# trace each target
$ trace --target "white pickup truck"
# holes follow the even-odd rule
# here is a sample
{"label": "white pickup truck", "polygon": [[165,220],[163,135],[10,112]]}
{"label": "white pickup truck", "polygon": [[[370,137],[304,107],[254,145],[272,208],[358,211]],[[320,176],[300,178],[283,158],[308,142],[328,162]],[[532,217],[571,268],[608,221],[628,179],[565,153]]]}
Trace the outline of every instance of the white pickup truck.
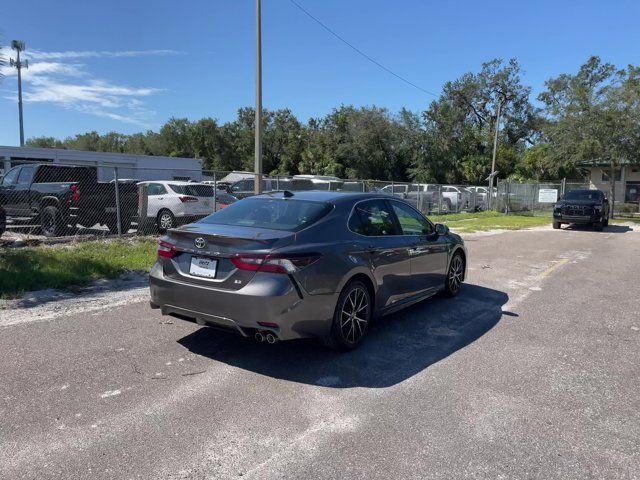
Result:
{"label": "white pickup truck", "polygon": [[382,192],[402,198],[416,206],[419,210],[431,213],[438,211],[438,193],[440,190],[440,212],[446,213],[459,211],[464,202],[458,198],[464,198],[462,191],[459,187],[440,186],[436,184],[422,184],[414,183],[412,184],[399,184],[387,185],[381,189]]}

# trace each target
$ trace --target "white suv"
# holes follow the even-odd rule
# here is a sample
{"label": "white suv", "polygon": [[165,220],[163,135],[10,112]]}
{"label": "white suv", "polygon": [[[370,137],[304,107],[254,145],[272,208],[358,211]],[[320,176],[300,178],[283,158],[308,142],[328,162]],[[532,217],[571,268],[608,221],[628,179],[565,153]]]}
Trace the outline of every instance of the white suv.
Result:
{"label": "white suv", "polygon": [[163,232],[180,224],[187,223],[214,213],[215,194],[213,186],[202,184],[180,181],[149,181],[140,183],[137,185],[146,185],[148,194],[147,209],[147,224],[155,223],[160,231]]}

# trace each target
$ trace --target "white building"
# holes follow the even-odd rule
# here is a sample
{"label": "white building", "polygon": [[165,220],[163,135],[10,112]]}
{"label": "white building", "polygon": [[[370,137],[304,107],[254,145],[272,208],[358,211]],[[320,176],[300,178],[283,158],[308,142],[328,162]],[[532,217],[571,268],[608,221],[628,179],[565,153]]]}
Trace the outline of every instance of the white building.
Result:
{"label": "white building", "polygon": [[74,165],[85,165],[98,167],[98,180],[103,181],[113,180],[117,168],[118,179],[157,180],[202,180],[202,160],[192,158],[170,157],[126,154],[45,148],[13,147],[0,146],[0,169],[6,171],[12,166],[29,161]]}
{"label": "white building", "polygon": [[[616,202],[621,202],[634,203],[640,201],[640,165],[632,163],[626,160],[620,160],[614,174],[614,180],[615,196]],[[590,173],[590,184],[592,188],[596,188],[601,190],[608,194],[609,190],[610,170],[610,166],[608,162],[595,160],[590,162],[584,162],[578,165],[588,169]]]}

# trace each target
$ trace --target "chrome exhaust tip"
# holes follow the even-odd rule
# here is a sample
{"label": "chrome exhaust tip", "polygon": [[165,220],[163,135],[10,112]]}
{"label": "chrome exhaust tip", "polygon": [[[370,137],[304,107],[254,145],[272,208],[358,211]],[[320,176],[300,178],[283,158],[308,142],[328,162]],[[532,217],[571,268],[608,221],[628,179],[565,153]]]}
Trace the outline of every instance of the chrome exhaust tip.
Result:
{"label": "chrome exhaust tip", "polygon": [[270,344],[274,344],[279,339],[271,333],[268,333],[266,336],[266,341]]}
{"label": "chrome exhaust tip", "polygon": [[254,336],[254,337],[257,342],[261,342],[265,341],[265,336],[260,332],[256,332]]}

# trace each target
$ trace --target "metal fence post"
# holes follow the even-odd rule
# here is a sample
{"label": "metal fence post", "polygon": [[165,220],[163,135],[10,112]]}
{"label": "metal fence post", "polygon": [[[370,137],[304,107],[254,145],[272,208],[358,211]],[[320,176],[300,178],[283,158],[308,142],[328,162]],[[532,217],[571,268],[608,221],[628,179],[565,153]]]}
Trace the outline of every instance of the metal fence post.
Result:
{"label": "metal fence post", "polygon": [[215,171],[213,172],[214,192],[214,214],[217,210],[217,172]]}
{"label": "metal fence post", "polygon": [[441,215],[442,213],[442,186],[440,185],[438,185],[438,190],[437,188],[438,196],[438,215]]}
{"label": "metal fence post", "polygon": [[116,210],[117,232],[118,236],[122,236],[121,212],[120,199],[119,190],[118,167],[114,167],[115,194]]}

